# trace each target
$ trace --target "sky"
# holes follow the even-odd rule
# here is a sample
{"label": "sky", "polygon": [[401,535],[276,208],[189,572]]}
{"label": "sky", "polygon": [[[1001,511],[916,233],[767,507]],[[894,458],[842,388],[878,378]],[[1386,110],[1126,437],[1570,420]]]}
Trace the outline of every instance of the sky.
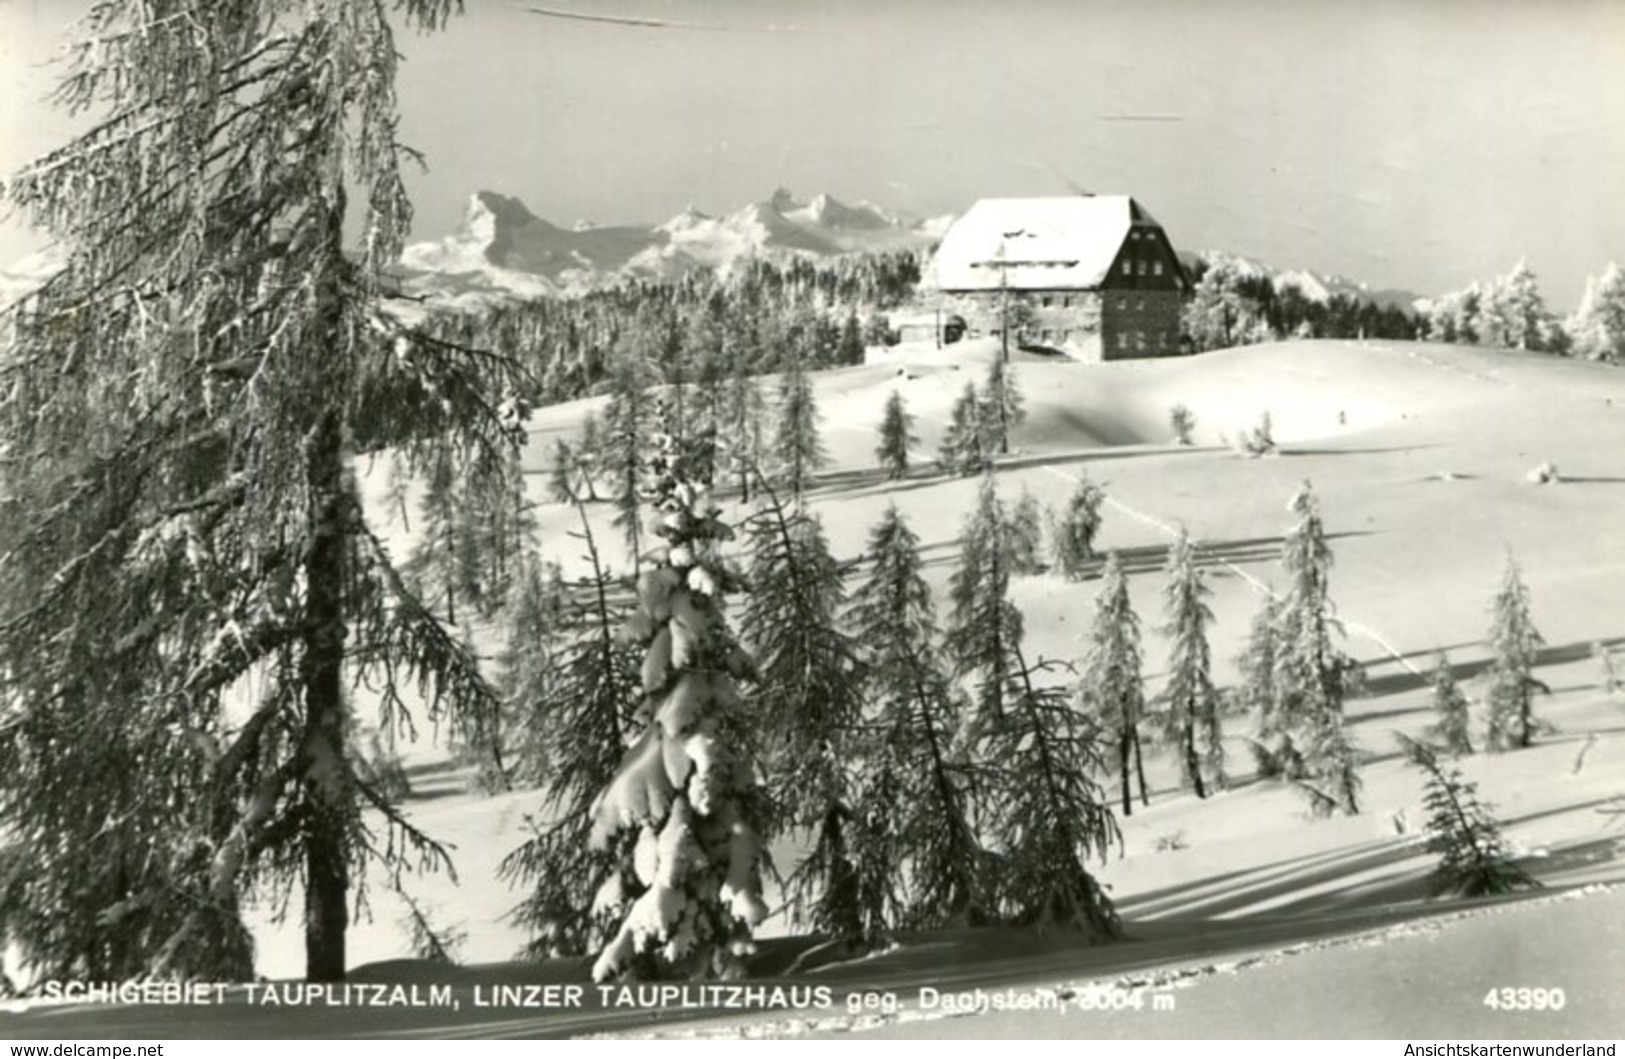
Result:
{"label": "sky", "polygon": [[[521,197],[534,212],[557,222],[659,223],[687,206],[727,213],[786,185],[804,199],[822,191],[922,218],[963,210],[979,197],[1068,194],[1075,190],[1131,194],[1163,223],[1178,248],[1229,250],[1283,267],[1346,274],[1375,286],[1436,294],[1501,274],[1526,257],[1554,309],[1571,310],[1587,277],[1625,255],[1625,4],[1614,0],[872,0],[535,0],[552,10],[669,23],[659,26],[539,16],[508,0],[467,0],[467,11],[437,35],[400,34],[402,136],[428,156],[429,172],[412,180],[419,239],[452,232],[471,193],[483,188]],[[85,0],[0,0],[0,172],[10,172],[63,138],[68,126],[41,101],[52,80],[46,60]],[[0,265],[35,245],[14,222],[0,226]]]}

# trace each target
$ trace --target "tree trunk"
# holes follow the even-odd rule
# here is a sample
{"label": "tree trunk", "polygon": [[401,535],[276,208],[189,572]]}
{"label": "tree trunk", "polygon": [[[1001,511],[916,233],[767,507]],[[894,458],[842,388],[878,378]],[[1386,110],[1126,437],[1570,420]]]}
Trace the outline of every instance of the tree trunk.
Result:
{"label": "tree trunk", "polygon": [[1119,748],[1121,791],[1121,796],[1123,815],[1127,817],[1132,815],[1131,779],[1130,774],[1130,757],[1131,751],[1129,734],[1125,731],[1119,739]]}
{"label": "tree trunk", "polygon": [[1185,705],[1186,715],[1182,731],[1187,770],[1191,777],[1194,790],[1199,799],[1205,799],[1206,793],[1201,774],[1201,762],[1195,743],[1195,732],[1196,722],[1191,705],[1188,701]]}
{"label": "tree trunk", "polygon": [[324,348],[311,348],[310,399],[319,409],[305,442],[309,539],[303,561],[306,597],[300,677],[305,706],[301,781],[304,809],[306,978],[316,982],[341,981],[345,978],[348,880],[349,769],[346,760],[346,707],[343,682],[344,645],[348,635],[345,610],[350,497],[346,486],[343,411],[327,402],[340,390],[331,376],[342,372],[344,356],[343,193],[341,189],[329,215],[320,318],[316,331]]}
{"label": "tree trunk", "polygon": [[1143,763],[1141,742],[1136,729],[1131,730],[1135,768],[1139,787],[1141,803],[1144,807],[1149,805],[1147,785]]}
{"label": "tree trunk", "polygon": [[308,440],[307,460],[312,492],[310,516],[312,535],[305,562],[307,600],[302,671],[305,710],[303,794],[308,815],[305,827],[306,888],[305,925],[307,979],[315,982],[340,981],[345,977],[348,879],[345,743],[345,708],[342,666],[347,631],[342,590],[346,582],[346,523],[348,518],[341,424],[336,409],[323,412]]}

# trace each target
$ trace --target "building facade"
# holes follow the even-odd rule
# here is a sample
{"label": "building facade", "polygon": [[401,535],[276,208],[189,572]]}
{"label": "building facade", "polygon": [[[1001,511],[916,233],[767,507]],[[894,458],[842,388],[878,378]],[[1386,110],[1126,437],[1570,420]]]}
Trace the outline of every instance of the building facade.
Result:
{"label": "building facade", "polygon": [[1129,196],[1076,196],[1052,198],[980,200],[946,232],[936,258],[937,281],[945,309],[964,317],[969,337],[1001,337],[1008,323],[1011,344],[1059,349],[1080,360],[1109,360],[1172,355],[1181,352],[1181,308],[1192,286],[1163,227]]}

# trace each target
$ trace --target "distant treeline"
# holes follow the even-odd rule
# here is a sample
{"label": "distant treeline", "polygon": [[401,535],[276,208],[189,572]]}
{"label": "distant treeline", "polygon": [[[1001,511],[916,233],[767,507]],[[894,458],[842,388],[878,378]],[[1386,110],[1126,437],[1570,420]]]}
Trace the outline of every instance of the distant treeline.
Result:
{"label": "distant treeline", "polygon": [[1291,338],[1372,338],[1413,340],[1426,335],[1426,319],[1395,305],[1379,306],[1366,300],[1335,293],[1323,302],[1309,298],[1297,286],[1287,285],[1277,290],[1272,277],[1242,272],[1233,262],[1197,260],[1190,273],[1196,289],[1184,312],[1184,327],[1198,351]]}
{"label": "distant treeline", "polygon": [[676,383],[718,374],[758,374],[776,371],[792,360],[808,370],[862,362],[864,344],[880,342],[885,329],[884,313],[911,299],[921,278],[921,260],[912,250],[849,256],[818,263],[800,259],[783,265],[754,259],[732,274],[698,271],[672,283],[635,282],[573,298],[545,298],[498,305],[482,311],[447,314],[432,325],[445,337],[460,344],[516,354],[534,379],[530,400],[541,405],[600,392],[610,375],[610,365],[618,356],[629,355],[653,367],[665,382]]}

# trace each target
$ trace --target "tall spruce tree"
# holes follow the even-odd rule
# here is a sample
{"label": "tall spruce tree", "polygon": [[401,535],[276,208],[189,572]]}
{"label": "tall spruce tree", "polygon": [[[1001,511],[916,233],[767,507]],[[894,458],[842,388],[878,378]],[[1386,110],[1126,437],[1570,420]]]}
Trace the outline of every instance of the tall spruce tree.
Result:
{"label": "tall spruce tree", "polygon": [[1094,777],[1105,766],[1097,725],[1073,707],[1069,690],[1062,684],[1042,683],[1048,664],[1028,665],[1018,645],[1006,717],[988,743],[988,756],[997,769],[992,826],[1000,840],[1002,897],[1008,919],[1019,924],[1074,929],[1103,940],[1118,935],[1121,925],[1108,897],[1086,867],[1093,856],[1104,861],[1121,838],[1106,797]]}
{"label": "tall spruce tree", "polygon": [[885,404],[880,431],[880,441],[875,454],[888,479],[895,480],[907,477],[909,466],[909,449],[919,441],[912,433],[914,417],[907,412],[905,402],[900,390],[894,388],[890,393]]}
{"label": "tall spruce tree", "polygon": [[990,363],[985,386],[977,406],[978,420],[985,453],[1008,454],[1010,434],[1025,418],[1024,402],[1016,379],[1014,366],[1003,357],[994,357]]}
{"label": "tall spruce tree", "polygon": [[1022,616],[1008,596],[1011,576],[1010,524],[991,473],[983,477],[976,506],[964,523],[960,544],[960,562],[949,578],[950,611],[944,646],[953,663],[955,679],[969,680],[975,709],[972,721],[972,734],[978,738],[994,730],[1003,717],[1011,676],[1017,671],[1016,654],[1023,632]]}
{"label": "tall spruce tree", "polygon": [[[66,248],[67,266],[15,310],[0,411],[5,507],[0,527],[0,656],[7,734],[0,742],[0,809],[9,847],[0,884],[0,930],[36,973],[46,977],[247,976],[251,949],[239,913],[245,899],[303,891],[307,977],[341,980],[353,891],[370,861],[394,874],[412,860],[448,864],[447,852],[405,819],[359,768],[349,687],[373,689],[384,728],[400,722],[413,699],[457,728],[499,705],[477,664],[408,586],[360,505],[352,456],[393,447],[417,470],[452,452],[470,489],[499,488],[518,429],[524,380],[510,362],[415,330],[385,312],[384,270],[398,255],[411,215],[400,172],[392,19],[432,30],[456,8],[452,0],[409,0],[397,5],[329,0],[225,5],[180,0],[162,5],[102,2],[86,18],[58,98],[88,116],[78,137],[19,173],[6,187],[9,204]],[[241,693],[246,715],[225,708]]]}
{"label": "tall spruce tree", "polygon": [[819,433],[819,415],[810,379],[799,357],[791,355],[780,379],[779,399],[772,448],[780,479],[794,500],[799,501],[816,471],[828,463],[828,455]]}
{"label": "tall spruce tree", "polygon": [[1285,539],[1282,558],[1288,586],[1277,617],[1274,718],[1280,723],[1281,748],[1276,757],[1289,763],[1285,774],[1305,792],[1315,815],[1329,815],[1334,812],[1357,813],[1359,781],[1354,750],[1346,735],[1343,703],[1359,686],[1362,672],[1356,662],[1337,648],[1332,636],[1339,628],[1327,587],[1332,556],[1311,484],[1306,480],[1289,505],[1299,520]]}
{"label": "tall spruce tree", "polygon": [[1211,595],[1197,561],[1197,552],[1183,526],[1169,554],[1167,581],[1164,589],[1165,619],[1163,630],[1170,644],[1169,677],[1160,702],[1162,741],[1178,764],[1183,782],[1193,788],[1199,798],[1206,798],[1209,784],[1223,784],[1222,730],[1219,718],[1219,696],[1211,677],[1211,653],[1207,630],[1214,617],[1205,599]]}
{"label": "tall spruce tree", "polygon": [[1535,691],[1550,690],[1533,673],[1539,649],[1545,642],[1532,620],[1529,594],[1517,562],[1509,554],[1502,582],[1493,603],[1493,619],[1490,637],[1492,664],[1490,672],[1488,746],[1493,752],[1530,747],[1537,723],[1533,715],[1532,697]]}
{"label": "tall spruce tree", "polygon": [[645,544],[642,529],[643,507],[643,461],[649,449],[654,428],[655,402],[651,389],[657,379],[652,367],[641,355],[637,344],[627,342],[618,349],[611,364],[611,393],[602,425],[605,467],[612,479],[611,500],[616,511],[611,524],[621,531],[635,575],[640,572]]}
{"label": "tall spruce tree", "polygon": [[945,472],[951,475],[967,476],[983,472],[988,463],[980,417],[978,396],[973,382],[967,381],[965,388],[952,407],[949,424],[941,439],[938,452],[939,464]]}
{"label": "tall spruce tree", "polygon": [[733,638],[723,613],[724,599],[741,584],[717,550],[733,533],[722,523],[706,489],[696,485],[680,439],[662,433],[659,455],[649,461],[652,503],[659,519],[653,532],[665,541],[638,582],[638,608],[622,634],[642,649],[641,696],[634,719],[641,729],[592,807],[592,846],[608,850],[621,834],[636,834],[633,861],[638,892],[617,894],[628,905],[623,921],[594,964],[592,977],[600,981],[634,974],[686,977],[734,976],[742,972],[754,928],[768,912],[761,899],[765,805],[755,777],[755,737],[738,684],[755,678],[753,663]]}
{"label": "tall spruce tree", "polygon": [[1259,776],[1266,778],[1276,778],[1301,771],[1301,764],[1293,747],[1285,738],[1285,719],[1278,709],[1277,676],[1277,660],[1281,650],[1279,631],[1281,600],[1266,586],[1264,599],[1250,626],[1246,647],[1236,662],[1242,680],[1235,690],[1235,709],[1255,717],[1256,735],[1249,743]]}
{"label": "tall spruce tree", "polygon": [[503,684],[510,710],[525,728],[516,766],[519,777],[540,787],[542,797],[538,813],[526,816],[527,839],[504,858],[499,873],[513,885],[529,887],[511,917],[530,934],[521,955],[531,958],[580,955],[607,944],[640,886],[631,863],[634,838],[621,834],[596,845],[592,843],[593,809],[601,792],[615,779],[625,750],[631,709],[640,692],[639,657],[618,633],[629,615],[614,597],[615,580],[601,559],[590,523],[578,499],[579,535],[591,572],[559,600],[563,587],[535,579],[509,612],[511,633]]}
{"label": "tall spruce tree", "polygon": [[1096,555],[1094,546],[1102,523],[1101,509],[1106,497],[1103,489],[1080,473],[1077,486],[1058,516],[1052,510],[1051,519],[1053,548],[1058,566],[1068,581],[1082,580],[1091,567]]}
{"label": "tall spruce tree", "polygon": [[852,768],[857,733],[863,710],[863,671],[858,644],[840,627],[846,600],[842,569],[830,552],[819,520],[798,509],[788,510],[769,487],[761,510],[753,518],[749,532],[750,564],[746,574],[751,587],[744,614],[747,644],[757,665],[758,711],[763,757],[768,763],[768,798],[774,809],[773,833],[804,832],[810,835],[810,850],[790,878],[788,888],[796,919],[820,932],[851,940],[861,939],[866,931],[852,892],[858,882],[852,849],[855,792]]}
{"label": "tall spruce tree", "polygon": [[1138,618],[1132,608],[1126,577],[1115,552],[1108,554],[1095,607],[1095,613],[1085,671],[1078,690],[1086,711],[1115,744],[1123,815],[1132,815],[1132,781],[1137,778],[1141,804],[1149,804],[1139,727],[1146,711],[1142,672],[1142,653]]}
{"label": "tall spruce tree", "polygon": [[[986,778],[958,753],[964,706],[934,645],[937,624],[931,591],[924,578],[918,539],[893,505],[871,532],[866,551],[872,562],[867,576],[854,592],[849,615],[854,638],[867,648],[868,697],[876,706],[863,756],[865,777],[856,815],[863,823],[854,855],[859,877],[858,902],[871,939],[887,924],[922,928],[989,923],[997,914],[991,862],[972,825],[982,809],[977,793],[987,788]],[[902,897],[885,880],[907,879]]]}

